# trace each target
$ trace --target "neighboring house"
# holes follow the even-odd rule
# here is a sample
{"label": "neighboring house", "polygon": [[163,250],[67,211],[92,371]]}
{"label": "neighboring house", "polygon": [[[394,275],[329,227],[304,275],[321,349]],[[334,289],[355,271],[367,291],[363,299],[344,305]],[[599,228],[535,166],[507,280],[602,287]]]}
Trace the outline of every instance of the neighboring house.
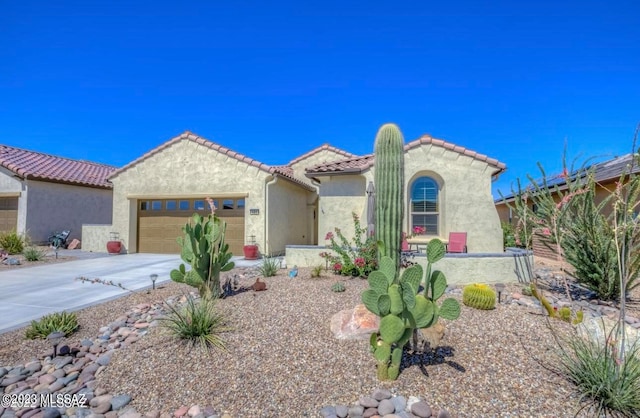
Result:
{"label": "neighboring house", "polygon": [[[446,241],[450,232],[467,232],[468,253],[502,253],[503,249],[500,225],[491,194],[491,182],[507,168],[501,162],[465,148],[428,136],[424,136],[405,145],[405,216],[403,220],[403,230],[410,233],[416,225],[426,228],[426,238],[437,237]],[[353,233],[352,213],[358,214],[366,227],[366,190],[368,183],[374,181],[375,161],[373,154],[314,166],[306,170],[306,175],[316,181],[320,187],[319,210],[319,233],[323,235],[339,227],[349,238]]]}
{"label": "neighboring house", "polygon": [[[596,182],[596,192],[595,197],[596,203],[600,203],[614,192],[623,173],[627,178],[630,171],[635,174],[640,173],[640,167],[637,162],[633,162],[633,154],[626,155],[618,157],[583,168],[574,171],[567,176],[560,175],[554,176],[547,181],[547,186],[563,191],[567,190],[566,176],[572,181],[581,179],[588,173],[592,174]],[[557,253],[557,246],[551,245],[548,238],[542,235],[538,230],[532,236],[532,249],[535,256],[551,259],[559,259]],[[514,193],[494,201],[501,222],[517,225],[518,220],[516,214],[508,207],[514,203],[515,197]],[[603,211],[605,215],[609,215],[612,209],[611,205],[606,205]],[[533,211],[537,210],[532,199],[528,199],[528,205]],[[533,186],[524,184],[523,188],[530,192],[534,190]],[[555,201],[559,201],[560,197],[554,196]],[[538,181],[538,186],[542,187],[542,182]]]}
{"label": "neighboring house", "polygon": [[[195,211],[204,215],[210,212],[204,199],[210,196],[216,202],[217,214],[228,222],[226,238],[234,254],[241,255],[243,245],[256,242],[263,254],[283,254],[288,245],[325,245],[324,236],[335,227],[341,227],[349,237],[353,231],[352,212],[365,217],[366,189],[369,180],[373,180],[373,156],[360,157],[326,144],[314,149],[284,165],[270,166],[242,155],[189,132],[185,132],[154,149],[112,174],[109,179],[113,184],[113,224],[85,227],[83,231],[85,249],[104,252],[111,231],[118,233],[126,252],[179,253],[176,237],[182,234],[181,229]],[[469,252],[502,252],[502,237],[497,214],[491,196],[491,181],[505,169],[504,164],[485,156],[440,140],[424,137],[406,145],[405,161],[407,188],[407,212],[412,208],[414,212],[405,221],[407,231],[414,225],[427,225],[430,235],[446,239],[449,231],[464,231],[468,233]]]}
{"label": "neighboring house", "polygon": [[18,148],[0,145],[0,231],[16,231],[29,237],[33,243],[46,243],[51,233],[66,230],[71,230],[70,239],[81,238],[82,225],[92,223],[101,224],[111,222],[112,206],[112,195],[111,184],[105,179],[115,171],[115,167],[84,161],[73,160]]}
{"label": "neighboring house", "polygon": [[[599,203],[608,196],[615,190],[617,183],[623,173],[629,173],[629,169],[633,166],[632,173],[640,173],[640,166],[636,160],[634,163],[632,154],[627,154],[606,161],[594,164],[588,167],[582,168],[570,173],[568,177],[573,180],[583,176],[588,172],[592,173],[596,182],[596,202]],[[509,207],[508,203],[512,205],[515,198],[515,194],[510,194],[502,198],[496,199],[494,203],[501,222],[516,223],[515,215]],[[562,191],[567,189],[566,179],[563,175],[557,175],[548,180],[547,184]],[[521,185],[526,190],[532,191],[533,188],[528,182]],[[605,213],[609,215],[611,208],[607,207]],[[534,210],[532,201],[530,200],[530,207]],[[542,182],[538,180],[538,185],[542,187]]]}

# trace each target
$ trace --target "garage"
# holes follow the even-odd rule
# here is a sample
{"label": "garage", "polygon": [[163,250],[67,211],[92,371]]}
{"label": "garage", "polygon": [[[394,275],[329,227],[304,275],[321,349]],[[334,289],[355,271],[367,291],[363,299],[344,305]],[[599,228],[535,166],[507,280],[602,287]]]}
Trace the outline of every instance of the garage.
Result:
{"label": "garage", "polygon": [[[183,235],[182,228],[190,219],[194,212],[206,217],[211,212],[205,198],[176,198],[174,199],[138,199],[138,253],[149,253],[176,254],[180,253],[180,248],[176,241],[177,237]],[[235,255],[243,255],[245,228],[245,197],[229,197],[217,198],[213,197],[214,202],[217,209],[216,213],[227,225],[225,240],[229,245],[231,252]]]}
{"label": "garage", "polygon": [[17,229],[18,201],[18,197],[0,197],[0,232],[5,232],[16,231]]}

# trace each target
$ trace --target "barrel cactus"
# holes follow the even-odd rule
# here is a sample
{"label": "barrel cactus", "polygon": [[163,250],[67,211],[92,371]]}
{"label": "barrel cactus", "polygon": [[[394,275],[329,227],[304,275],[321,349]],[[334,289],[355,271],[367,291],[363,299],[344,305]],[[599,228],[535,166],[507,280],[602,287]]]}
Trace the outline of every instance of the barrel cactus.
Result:
{"label": "barrel cactus", "polygon": [[491,287],[485,284],[471,284],[464,287],[463,291],[462,300],[463,304],[470,307],[482,310],[490,310],[495,308],[496,300],[496,293]]}
{"label": "barrel cactus", "polygon": [[379,130],[376,136],[374,149],[375,163],[375,171],[376,203],[375,207],[376,221],[375,228],[376,240],[386,244],[380,248],[379,258],[387,256],[392,259],[397,272],[400,267],[400,260],[402,236],[402,223],[404,212],[404,139],[398,127],[394,124],[385,124]]}

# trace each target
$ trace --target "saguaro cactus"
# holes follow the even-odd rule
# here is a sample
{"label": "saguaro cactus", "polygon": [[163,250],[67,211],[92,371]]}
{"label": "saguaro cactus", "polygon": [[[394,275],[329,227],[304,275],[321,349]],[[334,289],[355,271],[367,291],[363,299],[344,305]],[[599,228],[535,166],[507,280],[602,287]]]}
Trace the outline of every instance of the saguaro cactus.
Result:
{"label": "saguaro cactus", "polygon": [[394,124],[385,124],[379,130],[376,136],[374,149],[375,157],[376,217],[375,233],[377,241],[386,244],[380,250],[379,259],[388,255],[394,262],[395,270],[399,272],[402,235],[402,224],[404,209],[404,139],[398,127]]}

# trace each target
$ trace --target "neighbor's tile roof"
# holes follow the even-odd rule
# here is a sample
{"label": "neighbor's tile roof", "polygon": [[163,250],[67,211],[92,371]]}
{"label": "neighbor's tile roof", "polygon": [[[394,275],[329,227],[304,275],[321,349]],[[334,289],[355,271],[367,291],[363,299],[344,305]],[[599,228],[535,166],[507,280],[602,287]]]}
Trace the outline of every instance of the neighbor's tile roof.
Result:
{"label": "neighbor's tile roof", "polygon": [[[361,172],[373,166],[374,162],[374,154],[369,154],[364,156],[352,158],[334,162],[317,165],[306,170],[306,175],[310,177],[320,175],[355,173]],[[497,160],[457,145],[425,135],[418,139],[405,144],[404,148],[405,152],[411,149],[416,148],[422,145],[432,145],[441,147],[484,162],[497,168],[494,174],[498,174],[506,169],[506,165]]]}
{"label": "neighbor's tile roof", "polygon": [[357,155],[348,152],[325,143],[322,145],[296,158],[288,163],[288,166],[291,166],[322,151],[331,151],[344,157],[347,158],[357,157]]}
{"label": "neighbor's tile roof", "polygon": [[185,132],[175,137],[146,153],[137,159],[112,173],[108,178],[112,178],[123,172],[135,165],[145,160],[171,146],[184,140],[188,140],[207,147],[237,160],[258,168],[271,174],[280,175],[287,179],[300,185],[309,190],[314,190],[309,185],[294,177],[291,169],[285,166],[270,166],[231,150],[225,147],[210,141],[200,136],[189,131]]}
{"label": "neighbor's tile roof", "polygon": [[115,171],[115,167],[92,162],[70,159],[4,145],[0,145],[0,166],[4,167],[23,179],[33,179],[51,182],[71,184],[101,188],[112,188],[112,184],[107,181],[108,176]]}
{"label": "neighbor's tile roof", "polygon": [[[633,162],[632,174],[640,173],[640,164],[633,161],[633,154],[627,154],[625,155],[577,169],[568,176],[572,181],[583,178],[589,173],[593,173],[594,179],[597,183],[602,183],[620,178],[623,172],[628,175],[630,166]],[[556,188],[563,190],[567,187],[565,175],[557,175],[547,178],[546,183],[548,188]],[[493,200],[497,204],[512,200],[516,196],[513,193],[506,196]],[[523,189],[531,191],[535,190],[534,185],[530,184]],[[543,187],[543,179],[535,180],[535,182],[539,187]]]}

